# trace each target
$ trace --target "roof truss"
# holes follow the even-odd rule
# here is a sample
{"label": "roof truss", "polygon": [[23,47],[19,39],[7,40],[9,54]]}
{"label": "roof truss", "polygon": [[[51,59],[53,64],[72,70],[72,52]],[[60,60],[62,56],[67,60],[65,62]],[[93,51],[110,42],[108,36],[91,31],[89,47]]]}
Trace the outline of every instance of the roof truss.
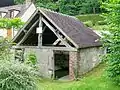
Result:
{"label": "roof truss", "polygon": [[[52,24],[51,26],[51,22],[50,24],[46,19],[41,16],[44,14],[38,13],[40,14],[40,18],[35,22],[34,23],[30,28],[29,30],[25,30],[25,29],[27,26],[35,16],[38,12],[39,11],[36,11],[24,26],[18,33],[13,40],[14,41],[15,41],[17,37],[22,33],[20,32],[24,32],[25,34],[22,38],[18,43],[17,46],[21,46],[21,45],[28,37],[31,32],[32,32],[33,28],[33,26],[34,28],[39,21],[39,27],[41,27],[42,25],[43,29],[43,33],[44,32],[46,28],[46,26],[52,31],[58,39],[55,41],[54,41],[53,45],[57,45],[57,44],[61,45],[65,45],[64,49],[63,47],[57,47],[59,48],[55,47],[50,47],[49,46],[45,47],[46,46],[39,46],[39,42],[40,43],[41,43],[43,42],[39,41],[43,39],[38,39],[38,45],[39,47],[44,48],[48,48],[49,47],[49,48],[58,49],[58,48],[66,50],[65,48],[67,47],[68,48],[71,50],[74,50],[74,47],[72,46],[71,45],[68,41],[69,41],[76,47],[74,43],[72,42],[71,41],[68,37],[65,36],[67,35],[63,35],[65,34],[60,31],[59,32],[59,28],[58,30],[56,26],[54,28]],[[42,23],[42,22],[46,25],[44,28],[42,24]],[[42,38],[39,34],[38,37],[38,38]],[[40,44],[41,45],[43,44]]]}
{"label": "roof truss", "polygon": [[66,47],[71,47],[64,39],[59,33],[58,30],[55,30],[43,17],[42,20],[46,25],[47,26],[51,29],[49,30],[53,30],[52,31],[58,38]]}

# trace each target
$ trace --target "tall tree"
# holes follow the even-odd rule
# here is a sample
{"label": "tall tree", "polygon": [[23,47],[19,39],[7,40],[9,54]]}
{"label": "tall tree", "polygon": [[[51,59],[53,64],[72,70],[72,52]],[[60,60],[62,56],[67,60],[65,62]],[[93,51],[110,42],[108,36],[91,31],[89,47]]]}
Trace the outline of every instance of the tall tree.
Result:
{"label": "tall tree", "polygon": [[81,13],[95,13],[93,14],[100,12],[100,10],[101,0],[85,0],[82,4]]}
{"label": "tall tree", "polygon": [[[59,12],[66,14],[73,15],[77,15],[83,13],[81,14],[92,13],[96,13],[100,12],[100,1],[102,0],[34,0],[37,7],[42,7],[46,8]],[[23,0],[15,0],[18,5],[18,3],[22,3],[25,1]]]}

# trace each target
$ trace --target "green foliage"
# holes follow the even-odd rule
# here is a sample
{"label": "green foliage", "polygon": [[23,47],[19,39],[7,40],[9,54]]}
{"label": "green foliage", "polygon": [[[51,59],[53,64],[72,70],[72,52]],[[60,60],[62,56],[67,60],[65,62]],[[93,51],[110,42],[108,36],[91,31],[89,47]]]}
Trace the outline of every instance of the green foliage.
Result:
{"label": "green foliage", "polygon": [[4,29],[8,28],[6,29],[14,28],[18,28],[22,27],[23,23],[24,24],[21,20],[20,18],[15,18],[11,19],[7,18],[0,18],[0,28],[6,28]]}
{"label": "green foliage", "polygon": [[82,4],[81,11],[79,12],[83,14],[88,13],[95,13],[93,14],[98,13],[100,12],[100,8],[101,2],[100,1],[102,0],[84,0],[84,2]]}
{"label": "green foliage", "polygon": [[54,0],[36,0],[35,3],[37,7],[41,7],[49,9],[56,11],[58,8],[59,7],[57,2]]}
{"label": "green foliage", "polygon": [[29,53],[27,59],[26,63],[34,65],[38,64],[37,63],[37,59],[36,55],[32,52],[33,53]]}
{"label": "green foliage", "polygon": [[10,45],[9,40],[5,39],[0,39],[0,61],[3,60],[1,61],[6,61],[10,59],[11,52],[10,51],[11,43]]}
{"label": "green foliage", "polygon": [[59,12],[60,12],[71,15],[85,14],[92,13],[96,13],[100,12],[100,2],[97,0],[59,0]]}
{"label": "green foliage", "polygon": [[[59,12],[70,15],[87,14],[85,13],[97,13],[101,12],[101,11],[100,7],[101,3],[100,1],[102,0],[34,0],[37,7],[42,7],[46,8]],[[24,0],[15,0],[16,4],[23,3],[24,3]]]}
{"label": "green foliage", "polygon": [[33,68],[27,65],[23,64],[19,62],[14,62],[16,61],[12,62],[7,61],[9,62],[2,62],[1,60],[0,65],[0,90],[36,90],[36,86],[35,82],[33,78],[34,78],[34,73],[32,72],[34,72]]}
{"label": "green foliage", "polygon": [[37,88],[35,83],[35,79],[34,78],[36,74],[37,76],[36,70],[34,68],[27,64],[15,61],[13,55],[11,48],[10,50],[11,45],[9,41],[5,39],[1,39],[0,42],[0,90],[36,90]]}
{"label": "green foliage", "polygon": [[105,30],[108,30],[109,29],[107,25],[96,25],[92,27],[94,30],[103,30],[101,31]]}
{"label": "green foliage", "polygon": [[93,27],[93,23],[91,21],[87,21],[83,23],[88,27]]}
{"label": "green foliage", "polygon": [[105,34],[104,37],[103,42],[104,40],[104,46],[107,47],[108,47],[108,49],[109,53],[105,56],[104,60],[106,60],[108,65],[107,72],[108,77],[114,82],[118,85],[120,85],[120,12],[119,14],[120,6],[120,0],[108,0],[104,3],[103,4],[104,8],[106,8],[108,12],[105,14],[104,14],[106,17],[106,21],[108,22],[109,30],[110,34]]}
{"label": "green foliage", "polygon": [[76,0],[78,1],[74,0],[59,0],[59,12],[66,14],[73,15],[78,15],[80,10],[81,5],[81,1],[83,0]]}
{"label": "green foliage", "polygon": [[23,4],[25,0],[14,0],[15,4]]}
{"label": "green foliage", "polygon": [[105,21],[99,21],[98,20],[97,25],[107,25],[107,22]]}

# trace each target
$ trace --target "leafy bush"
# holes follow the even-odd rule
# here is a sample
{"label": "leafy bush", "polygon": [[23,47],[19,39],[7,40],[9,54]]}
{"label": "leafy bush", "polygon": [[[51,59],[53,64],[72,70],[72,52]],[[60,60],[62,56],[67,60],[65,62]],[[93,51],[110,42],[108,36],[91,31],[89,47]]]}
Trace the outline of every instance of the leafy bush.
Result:
{"label": "leafy bush", "polygon": [[27,64],[36,65],[37,63],[37,58],[35,54],[36,53],[31,52],[29,53],[28,53],[26,62]]}
{"label": "leafy bush", "polygon": [[37,75],[36,70],[35,72],[35,68],[32,67],[28,64],[18,62],[14,60],[12,60],[13,58],[12,54],[13,55],[10,49],[11,45],[9,41],[5,39],[1,39],[0,42],[0,90],[35,90],[37,89],[34,79],[35,75]]}
{"label": "leafy bush", "polygon": [[36,86],[35,82],[33,78],[34,78],[35,72],[32,67],[29,66],[19,62],[14,62],[16,61],[12,62],[8,62],[10,61],[5,62],[1,61],[3,62],[0,62],[0,90],[36,90]]}
{"label": "leafy bush", "polygon": [[88,27],[92,27],[93,25],[94,24],[90,21],[87,21],[83,23]]}
{"label": "leafy bush", "polygon": [[0,41],[0,60],[5,60],[3,61],[7,60],[6,61],[10,59],[11,58],[10,54],[11,56],[10,49],[11,43],[10,45],[9,40],[1,38]]}
{"label": "leafy bush", "polygon": [[120,8],[119,5],[120,7],[120,0],[107,0],[103,5],[106,9],[107,10],[108,10],[107,14],[105,15],[106,17],[106,19],[108,23],[109,28],[108,31],[109,29],[109,34],[104,35],[104,40],[103,38],[104,44],[104,46],[108,48],[109,52],[104,59],[107,60],[107,76],[115,83],[120,86],[120,16],[119,12]]}
{"label": "leafy bush", "polygon": [[17,29],[22,27],[24,23],[25,22],[22,22],[20,18],[14,18],[10,19],[6,18],[0,18],[0,28],[6,28],[4,29],[8,28],[6,29],[15,28]]}

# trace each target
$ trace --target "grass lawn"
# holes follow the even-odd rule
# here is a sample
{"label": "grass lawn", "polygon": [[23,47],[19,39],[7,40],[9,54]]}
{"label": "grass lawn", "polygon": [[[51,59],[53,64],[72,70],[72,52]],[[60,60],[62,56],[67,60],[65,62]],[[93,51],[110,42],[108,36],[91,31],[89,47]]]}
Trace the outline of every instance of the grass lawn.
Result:
{"label": "grass lawn", "polygon": [[83,22],[90,21],[94,24],[95,24],[99,21],[103,21],[105,19],[99,14],[88,14],[84,15],[78,15],[76,16],[79,20]]}
{"label": "grass lawn", "polygon": [[108,26],[106,25],[96,25],[92,27],[94,30],[100,30],[98,31],[103,30],[108,30]]}
{"label": "grass lawn", "polygon": [[[90,21],[91,23],[89,23],[90,26],[87,27],[93,28],[94,30],[107,30],[108,29],[108,26],[104,22],[105,19],[101,16],[101,14],[87,14],[87,15],[77,15],[76,17],[85,24],[85,22],[87,22]],[[92,23],[92,26],[91,26],[91,23]],[[101,21],[102,21],[102,22]],[[100,23],[101,22],[101,23]]]}
{"label": "grass lawn", "polygon": [[38,84],[39,90],[120,90],[120,87],[119,87],[115,85],[104,77],[104,73],[103,75],[105,66],[104,64],[100,64],[100,65],[90,72],[83,76],[85,77],[82,78],[78,81],[59,81],[51,80],[43,79],[38,81]]}

